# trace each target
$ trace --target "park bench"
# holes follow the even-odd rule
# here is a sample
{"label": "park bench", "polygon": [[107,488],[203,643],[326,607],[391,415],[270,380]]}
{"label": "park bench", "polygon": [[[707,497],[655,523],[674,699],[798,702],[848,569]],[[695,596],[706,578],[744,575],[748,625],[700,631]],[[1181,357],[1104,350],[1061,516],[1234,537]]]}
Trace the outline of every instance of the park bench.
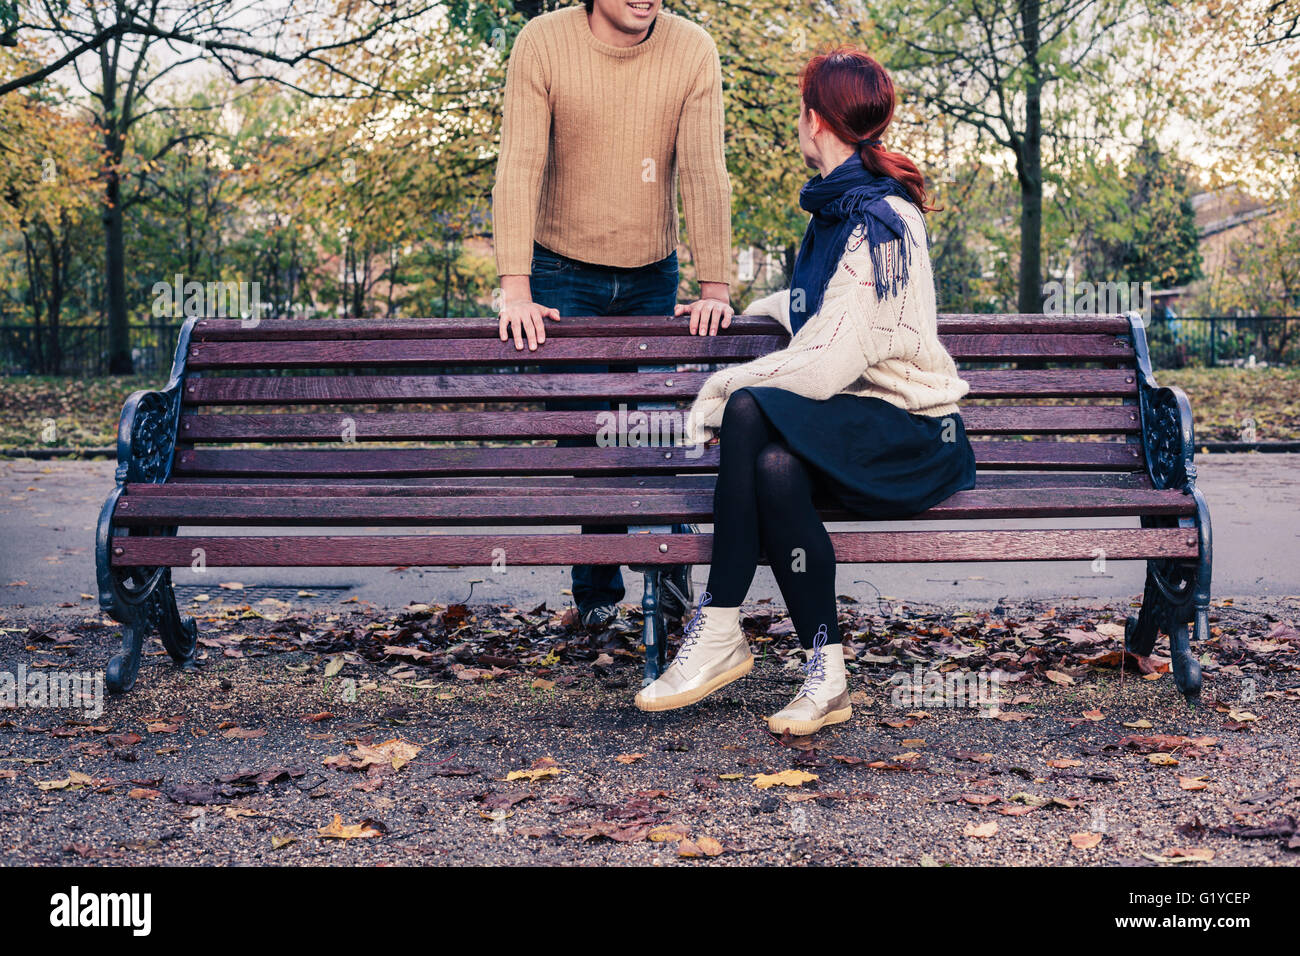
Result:
{"label": "park bench", "polygon": [[[137,392],[126,401],[119,427],[117,484],[103,507],[97,531],[97,575],[102,608],[124,626],[123,646],[106,671],[111,691],[126,691],[135,681],[144,638],[155,630],[175,661],[192,667],[197,626],[177,609],[169,569],[201,561],[208,567],[628,565],[644,572],[645,681],[665,666],[665,634],[659,600],[667,565],[708,563],[711,535],[671,532],[674,526],[709,522],[719,448],[667,444],[711,366],[747,360],[783,346],[788,337],[771,318],[739,316],[717,337],[689,336],[685,320],[666,317],[569,318],[548,325],[548,341],[532,354],[498,340],[496,319],[288,320],[189,319],[181,330],[171,380],[162,390]],[[1176,685],[1195,703],[1201,671],[1189,648],[1189,624],[1199,642],[1207,637],[1211,558],[1210,515],[1195,482],[1192,416],[1184,393],[1154,382],[1141,319],[1126,316],[941,315],[940,334],[972,389],[961,407],[978,463],[977,487],[952,496],[916,519],[942,519],[943,530],[899,530],[882,521],[865,530],[830,529],[840,563],[1145,560],[1147,572],[1141,611],[1127,620],[1126,647],[1149,655],[1159,632],[1168,635]],[[543,399],[593,400],[662,410],[625,413],[626,434],[592,447],[557,447],[555,439],[609,436],[610,411],[543,411]],[[669,366],[679,371],[547,372],[548,366],[578,362]],[[580,534],[577,525],[629,525],[626,534]],[[1100,518],[1107,527],[1059,526],[1059,519]],[[651,418],[660,443],[637,430]],[[1000,518],[996,527],[948,523]],[[826,507],[828,522],[852,518]]]}

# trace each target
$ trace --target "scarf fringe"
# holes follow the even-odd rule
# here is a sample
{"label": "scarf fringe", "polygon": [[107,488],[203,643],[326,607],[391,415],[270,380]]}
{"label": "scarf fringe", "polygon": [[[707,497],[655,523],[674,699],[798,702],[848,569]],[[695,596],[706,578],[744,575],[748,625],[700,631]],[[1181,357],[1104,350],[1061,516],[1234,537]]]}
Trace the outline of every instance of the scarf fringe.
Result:
{"label": "scarf fringe", "polygon": [[[898,295],[907,284],[912,255],[911,244],[917,241],[906,219],[888,204],[887,196],[896,195],[911,201],[911,197],[897,180],[880,177],[867,184],[845,190],[814,212],[797,257],[794,272],[797,285],[800,275],[807,282],[808,265],[817,273],[817,288],[803,288],[809,299],[804,309],[791,309],[792,330],[796,333],[820,308],[825,293],[854,231],[863,225],[873,268],[877,298],[884,299]],[[826,181],[814,179],[806,188],[830,185]],[[814,234],[820,234],[814,247]],[[930,236],[926,227],[927,248]]]}

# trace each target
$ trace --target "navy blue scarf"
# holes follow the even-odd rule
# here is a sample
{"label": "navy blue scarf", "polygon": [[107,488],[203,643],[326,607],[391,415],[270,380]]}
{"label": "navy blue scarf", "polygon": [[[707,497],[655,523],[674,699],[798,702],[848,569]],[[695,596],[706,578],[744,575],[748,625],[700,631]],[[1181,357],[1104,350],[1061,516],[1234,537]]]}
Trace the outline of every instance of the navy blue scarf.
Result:
{"label": "navy blue scarf", "polygon": [[[897,195],[912,202],[912,197],[896,179],[888,176],[878,176],[866,169],[856,152],[826,176],[817,175],[806,183],[800,192],[800,206],[812,214],[795,260],[791,286],[790,315],[792,333],[796,333],[820,307],[825,290],[837,267],[854,228],[865,223],[878,298],[893,296],[906,283],[909,254],[907,224],[885,199]],[[887,284],[883,280],[883,245],[894,240],[901,240],[897,267]]]}

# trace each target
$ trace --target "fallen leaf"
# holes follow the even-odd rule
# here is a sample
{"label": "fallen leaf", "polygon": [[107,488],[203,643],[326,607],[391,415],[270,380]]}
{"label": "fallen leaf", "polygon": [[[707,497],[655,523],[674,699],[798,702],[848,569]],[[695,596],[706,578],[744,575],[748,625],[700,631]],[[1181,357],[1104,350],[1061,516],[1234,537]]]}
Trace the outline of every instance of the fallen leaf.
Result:
{"label": "fallen leaf", "polygon": [[792,769],[773,774],[758,774],[754,776],[754,786],[764,789],[779,785],[796,787],[819,779],[818,775]]}
{"label": "fallen leaf", "polygon": [[654,827],[647,836],[653,842],[673,842],[685,839],[688,835],[688,829],[683,825],[677,824]]}
{"label": "fallen leaf", "polygon": [[397,738],[393,738],[375,746],[359,745],[355,751],[356,757],[361,760],[363,767],[375,764],[389,764],[394,771],[399,770],[417,756],[421,747]]}
{"label": "fallen leaf", "polygon": [[678,856],[686,858],[697,858],[703,856],[713,857],[723,853],[723,848],[719,842],[709,837],[702,837],[697,840],[681,840],[678,845]]}
{"label": "fallen leaf", "polygon": [[237,727],[233,727],[225,731],[221,736],[232,739],[253,739],[266,736],[267,732],[265,729],[249,729]]}
{"label": "fallen leaf", "polygon": [[996,834],[998,830],[998,825],[996,821],[989,821],[982,824],[967,823],[964,828],[963,835],[969,838],[986,839],[990,838]]}
{"label": "fallen leaf", "polygon": [[333,819],[329,826],[319,829],[318,834],[323,839],[346,839],[378,837],[383,835],[383,831],[375,821],[365,820],[355,825],[344,825],[340,814],[335,814]]}
{"label": "fallen leaf", "polygon": [[81,787],[92,785],[95,781],[88,775],[75,770],[70,772],[68,777],[62,780],[40,781],[35,782],[38,788],[44,791],[68,789],[77,789]]}
{"label": "fallen leaf", "polygon": [[1195,848],[1191,849],[1169,848],[1161,855],[1142,852],[1144,857],[1155,862],[1166,863],[1209,862],[1215,857],[1215,851],[1207,848]]}
{"label": "fallen leaf", "polygon": [[521,770],[510,771],[504,779],[508,781],[519,779],[525,779],[532,781],[557,776],[565,771],[557,767],[546,767],[537,769]]}
{"label": "fallen leaf", "polygon": [[394,646],[385,646],[383,650],[384,655],[403,657],[407,657],[416,660],[420,660],[434,657],[432,652],[410,647]]}

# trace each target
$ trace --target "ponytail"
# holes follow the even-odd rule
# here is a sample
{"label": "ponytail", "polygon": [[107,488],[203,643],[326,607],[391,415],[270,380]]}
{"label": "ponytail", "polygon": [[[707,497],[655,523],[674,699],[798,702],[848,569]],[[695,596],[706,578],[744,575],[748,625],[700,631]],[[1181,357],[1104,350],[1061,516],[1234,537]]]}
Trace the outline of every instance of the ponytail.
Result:
{"label": "ponytail", "polygon": [[895,106],[895,88],[891,77],[881,64],[865,52],[846,46],[813,57],[802,70],[799,80],[805,107],[816,111],[832,132],[847,143],[857,144],[857,152],[866,170],[880,176],[888,176],[899,182],[923,213],[941,208],[930,204],[924,178],[916,164],[904,154],[885,150],[879,141],[892,122]]}

